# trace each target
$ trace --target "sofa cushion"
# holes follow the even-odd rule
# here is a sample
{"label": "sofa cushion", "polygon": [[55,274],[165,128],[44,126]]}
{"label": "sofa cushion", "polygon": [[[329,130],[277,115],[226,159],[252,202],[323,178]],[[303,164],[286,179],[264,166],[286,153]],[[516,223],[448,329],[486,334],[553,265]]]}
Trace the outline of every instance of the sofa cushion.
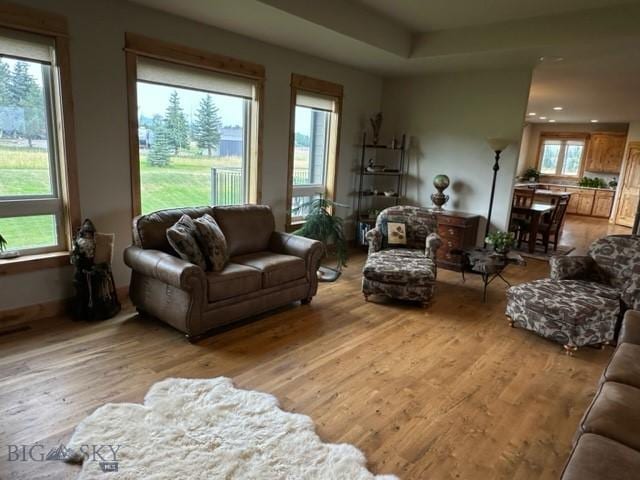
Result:
{"label": "sofa cushion", "polygon": [[634,450],[611,439],[592,434],[582,434],[565,467],[561,480],[632,480],[637,478],[638,471],[640,471],[640,452]]}
{"label": "sofa cushion", "polygon": [[432,284],[436,278],[436,268],[434,262],[426,256],[423,251],[412,249],[387,249],[374,252],[369,254],[363,270],[363,274],[366,279],[389,284],[422,286]]}
{"label": "sofa cushion", "polygon": [[189,216],[185,214],[172,226],[167,229],[166,234],[168,242],[178,255],[179,257],[206,270],[206,263],[205,258],[200,248],[199,234],[193,219]]}
{"label": "sofa cushion", "polygon": [[206,206],[201,207],[169,209],[161,210],[134,218],[133,223],[133,230],[134,244],[143,248],[159,250],[176,256],[176,253],[170,245],[167,239],[166,234],[167,229],[176,223],[183,215],[187,215],[193,219],[201,216],[207,213],[212,214],[213,212],[212,207]]}
{"label": "sofa cushion", "polygon": [[229,260],[226,241],[224,234],[214,219],[210,215],[206,214],[201,217],[194,220],[199,236],[200,245],[203,253],[211,270],[217,272],[221,271],[228,260]]}
{"label": "sofa cushion", "polygon": [[580,424],[580,430],[585,433],[593,433],[607,437],[636,450],[640,450],[640,408],[640,389],[631,386],[613,382],[606,382],[601,385],[600,389],[584,416]]}
{"label": "sofa cushion", "polygon": [[209,303],[245,294],[261,289],[262,285],[261,272],[253,268],[235,263],[229,261],[220,272],[207,272],[208,294]]}
{"label": "sofa cushion", "polygon": [[240,256],[232,257],[231,261],[254,269],[262,274],[262,287],[267,288],[280,285],[306,276],[306,270],[304,260],[298,257],[289,255],[279,254],[267,251],[254,253]]}
{"label": "sofa cushion", "polygon": [[270,207],[263,205],[243,205],[239,206],[226,206],[214,207],[214,218],[224,233],[227,243],[228,253],[230,257],[268,250],[269,242],[275,227],[275,221]]}
{"label": "sofa cushion", "polygon": [[631,343],[640,345],[640,311],[628,310],[625,314],[619,336],[618,343]]}
{"label": "sofa cushion", "polygon": [[620,383],[640,388],[640,345],[628,343],[622,343],[617,348],[615,352],[603,374],[603,379],[607,381]]}

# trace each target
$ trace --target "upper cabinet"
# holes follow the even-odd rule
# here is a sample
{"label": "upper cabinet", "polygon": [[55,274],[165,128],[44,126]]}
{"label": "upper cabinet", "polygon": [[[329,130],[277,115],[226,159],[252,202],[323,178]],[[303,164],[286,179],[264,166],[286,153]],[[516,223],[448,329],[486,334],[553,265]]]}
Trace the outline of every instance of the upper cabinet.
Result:
{"label": "upper cabinet", "polygon": [[591,172],[614,173],[620,173],[622,162],[626,140],[626,133],[591,133],[585,165],[585,171]]}

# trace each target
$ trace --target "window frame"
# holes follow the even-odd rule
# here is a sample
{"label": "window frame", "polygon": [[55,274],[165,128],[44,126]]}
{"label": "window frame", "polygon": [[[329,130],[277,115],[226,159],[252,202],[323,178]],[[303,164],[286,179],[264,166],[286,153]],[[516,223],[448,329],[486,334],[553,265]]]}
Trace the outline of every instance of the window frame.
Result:
{"label": "window frame", "polygon": [[[577,132],[545,132],[540,134],[536,162],[537,170],[544,176],[549,177],[574,179],[581,178],[584,174],[587,152],[589,144],[589,134]],[[580,160],[580,165],[576,175],[568,175],[562,173],[564,165],[566,149],[567,143],[571,141],[583,142],[584,144]],[[542,173],[542,158],[544,151],[544,147],[545,141],[556,141],[561,142],[561,149],[558,162],[555,173],[551,174],[546,173]]]}
{"label": "window frame", "polygon": [[[335,200],[336,193],[337,171],[340,149],[340,141],[343,95],[343,86],[339,84],[299,74],[292,73],[291,77],[289,137],[288,168],[286,206],[286,229],[290,232],[305,222],[293,217],[291,212],[294,189],[307,189],[306,194],[296,196],[318,195],[318,190],[322,189],[324,198]],[[328,157],[325,166],[324,185],[303,185],[293,186],[295,151],[295,115],[297,104],[297,97],[299,92],[304,93],[316,94],[332,98],[335,103],[335,112],[331,112],[327,132]]]}
{"label": "window frame", "polygon": [[55,61],[52,65],[50,72],[51,104],[47,106],[47,121],[55,133],[52,146],[55,157],[56,168],[50,172],[57,177],[53,180],[52,190],[60,190],[37,200],[33,197],[33,201],[52,201],[55,194],[55,201],[60,204],[56,209],[56,227],[58,238],[58,245],[50,247],[27,249],[25,254],[13,259],[0,259],[0,274],[10,274],[56,267],[68,264],[73,232],[81,225],[80,208],[77,169],[74,114],[72,95],[68,26],[66,18],[60,15],[37,9],[13,4],[0,4],[0,26],[11,30],[48,37],[53,40]]}
{"label": "window frame", "polygon": [[256,85],[255,97],[252,101],[255,114],[247,114],[249,121],[246,135],[248,139],[246,154],[248,158],[245,179],[247,191],[245,197],[248,203],[259,203],[261,199],[262,133],[263,123],[263,105],[265,69],[262,65],[208,52],[147,37],[126,31],[124,52],[126,66],[129,136],[129,148],[131,183],[131,218],[141,215],[141,194],[138,132],[137,97],[137,57],[143,57],[194,68],[241,77],[254,81]]}

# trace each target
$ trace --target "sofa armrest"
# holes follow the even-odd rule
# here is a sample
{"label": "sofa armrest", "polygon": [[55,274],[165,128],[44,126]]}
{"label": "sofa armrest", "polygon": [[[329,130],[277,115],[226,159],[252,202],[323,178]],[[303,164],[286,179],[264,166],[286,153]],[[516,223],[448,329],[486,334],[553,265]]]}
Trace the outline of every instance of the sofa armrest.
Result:
{"label": "sofa armrest", "polygon": [[367,240],[369,246],[368,253],[372,253],[378,251],[382,248],[382,244],[383,236],[381,231],[377,228],[370,229],[365,235],[365,239]]}
{"label": "sofa armrest", "polygon": [[633,310],[629,310],[625,313],[618,339],[618,344],[623,343],[632,343],[640,346],[640,311]]}
{"label": "sofa armrest", "polygon": [[135,246],[125,248],[124,255],[125,264],[135,271],[143,275],[151,277],[170,285],[183,290],[189,290],[195,287],[204,289],[206,284],[206,279],[204,271],[200,267],[179,258],[158,250],[149,249],[145,249]]}
{"label": "sofa armrest", "polygon": [[324,255],[325,251],[324,244],[319,241],[296,235],[282,232],[273,232],[270,240],[269,247],[272,252],[295,256],[301,258],[305,261],[307,268],[312,267],[314,274],[318,267],[320,261]]}
{"label": "sofa armrest", "polygon": [[593,279],[596,265],[594,260],[589,256],[555,256],[550,258],[550,278],[553,280],[589,280]]}
{"label": "sofa armrest", "polygon": [[425,244],[425,253],[428,258],[435,260],[436,258],[437,251],[443,243],[441,237],[436,233],[431,233],[426,237]]}

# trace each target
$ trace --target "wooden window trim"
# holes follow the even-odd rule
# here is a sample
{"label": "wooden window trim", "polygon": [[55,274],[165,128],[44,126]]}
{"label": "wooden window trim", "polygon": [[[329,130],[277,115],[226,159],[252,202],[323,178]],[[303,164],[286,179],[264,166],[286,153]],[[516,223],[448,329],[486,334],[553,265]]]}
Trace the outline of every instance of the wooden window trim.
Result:
{"label": "wooden window trim", "polygon": [[586,159],[591,134],[583,132],[542,132],[539,137],[536,159],[536,167],[539,172],[541,172],[541,156],[543,144],[545,140],[580,140],[584,141],[584,146],[581,159],[580,167],[577,176],[566,175],[548,174],[539,173],[546,178],[557,179],[573,179],[573,180],[581,178],[584,174]]}
{"label": "wooden window trim", "polygon": [[303,75],[292,73],[291,78],[289,138],[288,165],[286,205],[286,218],[285,229],[290,232],[303,225],[303,221],[292,222],[291,209],[293,194],[293,185],[295,125],[295,113],[297,93],[303,91],[334,97],[336,102],[335,119],[336,117],[335,134],[330,137],[329,158],[326,175],[326,199],[335,200],[336,196],[337,175],[340,147],[341,124],[342,120],[343,86],[339,84]]}
{"label": "wooden window trim", "polygon": [[256,96],[253,107],[257,109],[251,131],[251,154],[256,160],[250,163],[248,173],[253,180],[249,185],[248,199],[250,203],[261,203],[262,160],[263,150],[262,145],[265,69],[262,65],[163,41],[128,32],[125,32],[125,43],[126,82],[128,106],[129,146],[131,187],[131,210],[132,218],[141,214],[141,201],[138,132],[137,103],[137,57],[144,57],[246,78],[256,81]]}
{"label": "wooden window trim", "polygon": [[[0,6],[0,26],[11,29],[52,37],[55,42],[56,63],[58,72],[62,126],[59,126],[59,139],[62,144],[63,157],[59,165],[61,180],[63,205],[62,220],[65,224],[65,243],[70,249],[73,232],[80,226],[81,216],[79,196],[75,134],[74,108],[72,92],[68,26],[66,18],[60,15],[37,9],[3,2]],[[61,251],[41,254],[26,255],[13,259],[0,259],[0,275],[11,274],[69,265],[69,251]]]}

